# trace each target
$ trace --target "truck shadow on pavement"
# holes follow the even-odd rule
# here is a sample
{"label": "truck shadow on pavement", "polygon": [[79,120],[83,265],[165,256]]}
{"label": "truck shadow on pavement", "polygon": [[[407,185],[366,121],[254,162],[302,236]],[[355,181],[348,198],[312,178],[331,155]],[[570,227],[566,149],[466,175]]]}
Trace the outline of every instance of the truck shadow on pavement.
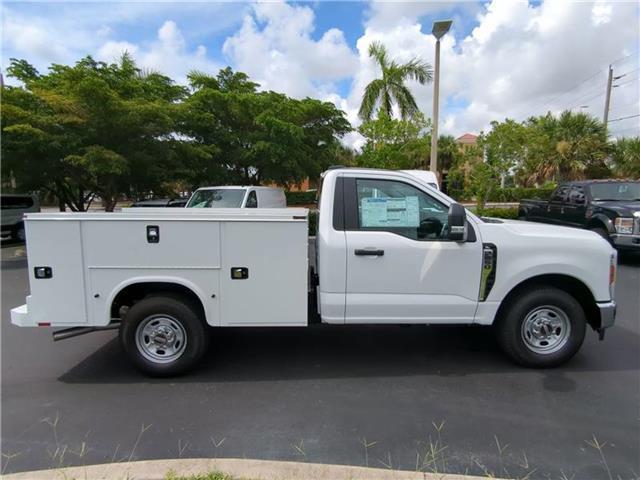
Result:
{"label": "truck shadow on pavement", "polygon": [[117,340],[113,339],[60,377],[59,381],[67,383],[199,383],[276,381],[343,378],[401,377],[422,376],[457,377],[481,374],[532,372],[545,375],[543,384],[546,389],[556,391],[573,391],[576,385],[565,374],[577,372],[640,370],[640,335],[625,328],[610,329],[604,342],[599,342],[594,332],[588,331],[584,347],[568,365],[555,369],[534,371],[522,368],[512,363],[500,350],[494,339],[492,328],[476,326],[336,326],[314,325],[306,328],[233,328],[213,330],[210,349],[199,367],[191,373],[181,377],[166,379],[149,378],[138,372],[129,364]]}

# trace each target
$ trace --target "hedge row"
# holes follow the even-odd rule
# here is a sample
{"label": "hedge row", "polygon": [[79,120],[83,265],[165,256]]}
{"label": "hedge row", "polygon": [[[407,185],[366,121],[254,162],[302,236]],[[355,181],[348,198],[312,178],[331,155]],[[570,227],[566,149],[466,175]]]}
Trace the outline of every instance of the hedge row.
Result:
{"label": "hedge row", "polygon": [[316,199],[317,191],[286,191],[285,194],[288,206],[303,205],[308,205],[316,203]]}
{"label": "hedge row", "polygon": [[507,208],[485,208],[480,211],[475,212],[480,216],[483,217],[489,217],[507,219],[518,219],[518,207],[509,207]]}
{"label": "hedge row", "polygon": [[[555,188],[535,188],[514,187],[510,188],[499,188],[491,191],[487,202],[519,202],[521,199],[528,198],[549,199]],[[452,190],[448,193],[451,197],[459,201],[464,200],[472,200],[471,196],[463,190]]]}

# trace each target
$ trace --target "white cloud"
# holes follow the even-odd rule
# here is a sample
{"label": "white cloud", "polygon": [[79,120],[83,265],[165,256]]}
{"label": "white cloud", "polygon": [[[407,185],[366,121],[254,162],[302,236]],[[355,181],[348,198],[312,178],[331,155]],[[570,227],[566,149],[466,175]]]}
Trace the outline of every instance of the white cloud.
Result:
{"label": "white cloud", "polygon": [[247,14],[239,31],[225,41],[223,51],[229,58],[236,69],[247,73],[260,84],[263,89],[281,91],[295,97],[314,96],[326,97],[332,93],[332,82],[349,77],[355,73],[357,66],[357,59],[347,44],[342,31],[334,28],[327,30],[317,41],[312,38],[314,27],[314,11],[309,7],[276,2],[255,4],[251,13]]}
{"label": "white cloud", "polygon": [[109,61],[116,59],[126,52],[130,53],[135,57],[138,51],[138,46],[125,41],[109,41],[101,46],[97,52],[96,57],[98,60]]}
{"label": "white cloud", "polygon": [[[72,64],[86,55],[93,55],[104,60],[112,60],[124,50],[135,52],[137,60],[145,66],[175,76],[177,80],[183,80],[187,72],[193,68],[218,70],[219,66],[216,62],[207,59],[206,41],[239,23],[247,6],[243,4],[197,2],[187,4],[175,2],[111,2],[103,1],[79,3],[75,2],[56,1],[39,3],[12,3],[0,5],[2,21],[2,69],[6,68],[11,57],[26,59],[43,72],[53,63]],[[156,30],[157,38],[146,38],[147,33]],[[123,39],[121,31],[127,32]]]}
{"label": "white cloud", "polygon": [[161,72],[171,77],[179,83],[185,83],[187,73],[191,70],[199,70],[215,74],[222,66],[207,57],[207,51],[205,46],[199,45],[194,49],[189,49],[181,31],[174,21],[165,21],[158,31],[156,40],[147,45],[139,45],[124,41],[110,41],[104,44],[97,52],[97,59],[105,61],[112,61],[116,59],[126,51],[132,54],[139,67]]}

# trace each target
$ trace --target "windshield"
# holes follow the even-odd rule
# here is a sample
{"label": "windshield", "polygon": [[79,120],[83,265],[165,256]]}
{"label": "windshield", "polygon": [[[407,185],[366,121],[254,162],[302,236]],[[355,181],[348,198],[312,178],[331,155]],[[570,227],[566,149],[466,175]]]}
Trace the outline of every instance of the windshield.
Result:
{"label": "windshield", "polygon": [[202,190],[197,190],[187,204],[187,208],[240,208],[245,194],[245,189],[204,189]]}
{"label": "windshield", "polygon": [[611,183],[598,183],[590,185],[591,195],[594,201],[603,201],[607,200],[614,201],[640,201],[640,182],[613,182]]}

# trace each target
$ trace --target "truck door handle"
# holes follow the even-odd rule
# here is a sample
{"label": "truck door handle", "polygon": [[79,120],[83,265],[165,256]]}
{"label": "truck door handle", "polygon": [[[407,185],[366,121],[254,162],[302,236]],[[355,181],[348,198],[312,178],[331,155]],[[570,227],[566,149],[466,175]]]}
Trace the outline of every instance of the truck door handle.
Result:
{"label": "truck door handle", "polygon": [[384,254],[384,250],[380,249],[355,249],[354,254],[360,256],[383,256]]}

